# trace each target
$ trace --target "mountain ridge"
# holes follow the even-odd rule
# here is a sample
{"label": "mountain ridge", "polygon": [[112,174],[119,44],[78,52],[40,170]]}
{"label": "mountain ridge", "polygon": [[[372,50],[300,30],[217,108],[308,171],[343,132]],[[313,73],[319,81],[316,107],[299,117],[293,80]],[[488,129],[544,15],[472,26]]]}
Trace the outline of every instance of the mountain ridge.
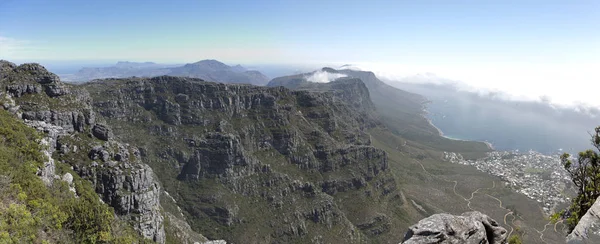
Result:
{"label": "mountain ridge", "polygon": [[84,82],[96,79],[109,78],[144,77],[150,77],[166,75],[191,77],[218,82],[231,83],[245,83],[257,85],[265,85],[269,79],[259,71],[253,70],[248,70],[241,65],[229,66],[217,60],[212,59],[208,59],[182,65],[159,64],[152,62],[139,62],[119,61],[114,66],[104,67],[86,67],[81,69],[75,74],[63,76],[73,82]]}

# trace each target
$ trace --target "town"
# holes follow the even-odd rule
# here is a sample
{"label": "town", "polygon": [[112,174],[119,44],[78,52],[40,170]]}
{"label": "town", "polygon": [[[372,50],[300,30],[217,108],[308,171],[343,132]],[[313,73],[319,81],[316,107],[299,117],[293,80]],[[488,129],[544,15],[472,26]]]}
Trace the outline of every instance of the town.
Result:
{"label": "town", "polygon": [[538,202],[542,203],[544,212],[549,215],[553,213],[559,205],[570,202],[570,198],[567,193],[567,189],[572,183],[567,171],[562,166],[559,155],[553,155],[549,156],[533,151],[522,153],[518,151],[495,151],[487,154],[487,157],[476,160],[466,160],[460,154],[449,152],[444,152],[444,159],[450,162],[460,164],[474,166],[479,170],[501,178],[512,188],[517,191]]}

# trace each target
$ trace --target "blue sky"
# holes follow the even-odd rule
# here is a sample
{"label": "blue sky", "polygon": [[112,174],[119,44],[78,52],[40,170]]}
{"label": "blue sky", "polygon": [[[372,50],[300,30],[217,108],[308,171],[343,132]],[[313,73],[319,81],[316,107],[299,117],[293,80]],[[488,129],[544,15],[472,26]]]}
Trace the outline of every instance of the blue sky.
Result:
{"label": "blue sky", "polygon": [[[87,60],[120,60],[180,63],[212,58],[231,63],[264,63],[309,64],[354,63],[393,77],[425,72],[429,72],[493,89],[507,89],[495,87],[512,79],[514,89],[525,81],[514,78],[526,76],[532,85],[560,77],[559,82],[574,76],[583,84],[598,80],[596,69],[600,70],[600,1],[395,1],[391,0],[357,1],[299,1],[212,1],[150,0],[142,1],[0,0],[0,58],[22,62],[28,61]],[[542,93],[557,93],[561,87],[555,87]]]}

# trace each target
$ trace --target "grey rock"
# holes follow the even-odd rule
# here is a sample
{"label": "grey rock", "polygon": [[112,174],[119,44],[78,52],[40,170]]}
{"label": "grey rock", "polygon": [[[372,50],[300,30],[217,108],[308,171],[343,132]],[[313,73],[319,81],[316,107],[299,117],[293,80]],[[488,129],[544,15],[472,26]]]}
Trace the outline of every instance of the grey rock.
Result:
{"label": "grey rock", "polygon": [[69,173],[65,173],[61,178],[61,180],[67,183],[70,191],[74,193],[77,197],[77,193],[75,188],[73,184],[73,176]]}
{"label": "grey rock", "polygon": [[6,89],[12,95],[16,97],[20,97],[26,94],[32,94],[41,93],[42,91],[42,86],[38,84],[27,84],[20,83],[16,84],[12,84],[8,85]]}
{"label": "grey rock", "polygon": [[45,84],[56,83],[60,82],[59,77],[56,75],[48,71],[42,66],[36,63],[28,63],[17,66],[14,71],[21,74],[41,84]]}
{"label": "grey rock", "polygon": [[14,96],[19,97],[25,94],[36,94],[45,91],[48,96],[55,97],[65,95],[70,93],[66,85],[60,82],[59,77],[48,71],[41,65],[34,63],[30,63],[17,66],[4,64],[3,69],[5,73],[2,78],[3,78],[9,83],[5,89]]}
{"label": "grey rock", "polygon": [[[116,162],[108,160],[105,164],[110,167],[101,168],[97,167],[78,166],[74,169],[82,177],[91,181],[94,185],[97,193],[100,194],[102,200],[113,207],[118,215],[129,217],[134,224],[134,229],[138,230],[143,236],[159,243],[165,243],[165,236],[163,223],[164,218],[160,212],[160,208],[159,195],[161,191],[161,187],[156,178],[152,170],[148,165],[141,163],[138,158],[133,161],[122,161],[119,165],[127,165],[128,170],[122,170],[118,167]],[[98,146],[93,148],[91,154],[101,156],[111,154],[114,152],[109,152],[110,148],[118,148],[124,146],[119,143],[110,141],[111,146],[104,147]]]}
{"label": "grey rock", "polygon": [[108,162],[110,159],[110,153],[106,150],[102,150],[101,152],[100,150],[99,156],[100,154],[100,159],[104,162]]}
{"label": "grey rock", "polygon": [[88,156],[89,158],[93,160],[101,159],[102,158],[101,156],[103,149],[103,147],[101,146],[95,146],[89,151]]}
{"label": "grey rock", "polygon": [[600,243],[600,196],[586,213],[579,221],[571,233],[566,238],[568,243]]}
{"label": "grey rock", "polygon": [[227,244],[227,242],[223,240],[212,240],[210,241],[204,242],[201,244]]}
{"label": "grey rock", "polygon": [[70,91],[65,85],[61,84],[49,84],[45,86],[45,91],[48,96],[52,97],[56,97],[68,94],[70,93]]}
{"label": "grey rock", "polygon": [[384,215],[378,215],[380,216],[376,216],[368,221],[357,225],[358,228],[369,233],[369,235],[376,236],[390,231],[391,227],[390,218]]}
{"label": "grey rock", "polygon": [[4,60],[0,60],[0,79],[1,79],[7,76],[7,74],[13,70],[17,67],[17,65],[11,62]]}
{"label": "grey rock", "polygon": [[195,152],[194,156],[190,158],[183,168],[179,178],[188,179],[198,179],[202,177],[214,176],[218,175],[225,176],[234,176],[249,175],[255,172],[257,161],[245,153],[238,138],[231,134],[215,133],[209,133],[205,139],[199,142],[198,148]]}
{"label": "grey rock", "polygon": [[62,177],[61,179],[67,183],[70,184],[74,183],[73,182],[73,176],[69,173],[65,173]]}
{"label": "grey rock", "polygon": [[97,138],[101,140],[108,141],[111,137],[112,139],[112,133],[111,131],[106,125],[102,124],[96,124],[92,129],[92,134]]}
{"label": "grey rock", "polygon": [[498,225],[496,221],[486,215],[476,211],[464,213],[458,216],[447,214],[436,214],[421,220],[415,225],[411,226],[405,235],[403,243],[407,244],[450,243],[471,243],[475,244],[484,243],[499,244],[506,243],[508,234],[506,230]]}
{"label": "grey rock", "polygon": [[69,131],[84,132],[85,126],[91,124],[87,122],[93,121],[94,116],[92,111],[85,109],[87,110],[81,111],[66,111],[48,110],[44,110],[24,111],[22,114],[22,118],[26,120],[41,121],[54,125],[62,127]]}
{"label": "grey rock", "polygon": [[41,121],[27,121],[26,119],[25,123],[29,126],[34,128],[39,131],[44,132],[46,136],[41,140],[41,144],[45,146],[42,152],[48,160],[44,163],[43,167],[38,170],[38,174],[47,186],[52,185],[53,181],[57,176],[55,174],[55,164],[54,159],[52,155],[56,149],[60,147],[60,146],[57,142],[59,136],[67,135],[69,131],[60,126],[54,125]]}

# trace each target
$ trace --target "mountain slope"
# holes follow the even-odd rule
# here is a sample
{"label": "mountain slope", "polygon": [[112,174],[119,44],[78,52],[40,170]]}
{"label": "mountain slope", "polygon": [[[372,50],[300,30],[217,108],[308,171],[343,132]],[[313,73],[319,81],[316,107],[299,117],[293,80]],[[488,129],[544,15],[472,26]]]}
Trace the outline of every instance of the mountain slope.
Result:
{"label": "mountain slope", "polygon": [[[73,200],[63,193],[57,195],[64,202],[83,201],[63,210],[72,215],[64,225],[74,231],[58,237],[50,242],[67,243],[90,243],[103,241],[109,243],[138,243],[151,242],[164,243],[168,240],[177,240],[182,243],[206,241],[204,237],[194,233],[184,224],[170,224],[182,222],[179,211],[169,208],[169,202],[164,200],[162,187],[151,168],[143,162],[138,149],[115,139],[111,129],[102,119],[97,117],[92,105],[89,93],[79,87],[63,83],[57,77],[38,64],[25,64],[18,66],[6,61],[0,61],[0,91],[3,107],[28,126],[41,132],[42,153],[46,155],[46,161],[41,163],[34,172],[50,190],[60,187],[67,190]],[[70,182],[66,186],[60,180]],[[21,185],[27,188],[33,185]]]}
{"label": "mountain slope", "polygon": [[425,97],[417,94],[404,91],[391,86],[383,82],[376,77],[373,72],[352,70],[348,69],[342,70],[337,70],[330,68],[324,68],[319,71],[304,74],[274,78],[266,85],[271,87],[282,86],[292,89],[302,89],[313,85],[306,79],[316,72],[326,72],[336,74],[340,74],[361,79],[368,88],[372,101],[381,117],[381,122],[394,133],[409,140],[417,142],[423,146],[432,149],[438,150],[459,152],[469,156],[482,156],[482,152],[489,151],[489,148],[483,143],[463,141],[456,141],[441,136],[439,132],[424,116],[424,112],[425,106],[428,101]]}
{"label": "mountain slope", "polygon": [[[83,152],[102,141],[89,138],[83,132],[92,133],[95,120],[85,94],[60,82],[56,76],[37,64],[25,64],[18,66],[0,59],[0,97],[4,109],[0,113],[2,128],[0,134],[0,163],[2,183],[0,194],[3,200],[0,206],[0,239],[4,242],[9,239],[16,243],[45,240],[51,243],[90,243],[103,241],[108,243],[143,242],[143,237],[159,242],[163,239],[162,222],[154,201],[142,202],[135,205],[118,199],[136,199],[143,195],[150,200],[156,190],[146,189],[145,184],[156,186],[151,177],[152,171],[133,156],[113,163],[130,168],[130,172],[120,172],[102,162],[95,164],[106,169],[88,171],[81,167],[92,160]],[[76,160],[64,158],[63,153],[80,150]],[[119,192],[125,187],[114,182],[122,181],[123,185],[130,183],[137,186],[127,189],[128,193]],[[113,140],[106,142],[104,146],[127,147]],[[93,144],[67,143],[78,139],[93,142]],[[113,182],[92,179],[99,175],[110,178]],[[127,177],[139,178],[145,176],[148,182],[129,179]],[[114,149],[106,149],[106,153],[112,155]],[[101,189],[101,198],[96,194]]]}
{"label": "mountain slope", "polygon": [[[208,237],[223,238],[235,242],[343,242],[356,243],[377,240],[385,241],[400,240],[402,233],[394,230],[393,226],[403,226],[398,216],[402,202],[395,181],[388,168],[386,152],[370,146],[369,136],[363,130],[376,125],[366,110],[355,110],[353,106],[371,105],[368,91],[361,81],[354,79],[339,81],[341,90],[333,89],[322,92],[293,91],[283,88],[267,88],[252,86],[209,83],[201,80],[165,76],[148,79],[109,80],[93,82],[85,85],[93,96],[100,113],[124,140],[140,146],[154,169],[162,172],[158,177],[191,221],[191,226]],[[362,97],[361,103],[352,105],[356,97]]]}
{"label": "mountain slope", "polygon": [[[459,214],[466,211],[480,211],[497,219],[503,220],[502,225],[513,234],[523,235],[524,240],[528,243],[541,243],[548,241],[555,243],[564,243],[564,237],[560,229],[547,231],[545,227],[548,223],[542,211],[541,204],[516,192],[498,178],[479,171],[473,167],[458,165],[447,162],[443,159],[444,151],[459,152],[468,157],[481,157],[489,149],[484,143],[450,140],[430,131],[435,129],[422,115],[423,104],[421,96],[399,90],[384,84],[369,72],[346,70],[338,71],[327,68],[315,72],[299,75],[276,78],[272,80],[268,86],[288,86],[298,90],[317,90],[324,89],[339,80],[357,77],[364,79],[376,110],[375,116],[380,119],[382,126],[377,126],[367,130],[373,146],[386,151],[389,159],[390,170],[397,179],[404,204],[402,219],[407,222],[437,213],[450,213]],[[346,74],[347,78],[340,78],[328,83],[315,83],[307,81],[315,74],[322,72],[334,72]]]}

